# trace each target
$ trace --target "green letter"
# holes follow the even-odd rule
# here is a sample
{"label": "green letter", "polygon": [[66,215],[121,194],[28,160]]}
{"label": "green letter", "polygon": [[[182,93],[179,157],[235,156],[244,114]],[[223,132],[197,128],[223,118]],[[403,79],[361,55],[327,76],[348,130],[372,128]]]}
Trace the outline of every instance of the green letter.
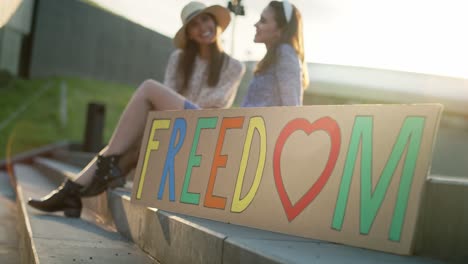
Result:
{"label": "green letter", "polygon": [[361,234],[368,234],[379,209],[385,197],[386,192],[391,181],[395,170],[402,157],[405,150],[407,147],[407,153],[405,158],[394,212],[390,228],[389,239],[393,241],[399,241],[407,205],[411,185],[418,156],[423,132],[425,119],[422,117],[407,117],[404,122],[386,165],[385,166],[379,180],[373,193],[372,192],[372,131],[373,122],[372,117],[356,117],[350,141],[348,155],[345,164],[332,225],[334,229],[341,230],[343,222],[352,177],[360,143],[361,144],[361,213],[360,230]]}
{"label": "green letter", "polygon": [[196,155],[196,150],[198,145],[201,129],[210,128],[215,128],[217,123],[217,117],[212,117],[208,118],[199,118],[195,132],[192,146],[189,157],[185,178],[181,195],[180,201],[184,203],[199,204],[200,194],[198,193],[192,193],[188,192],[188,189],[191,177],[192,168],[200,166],[201,159],[201,155]]}

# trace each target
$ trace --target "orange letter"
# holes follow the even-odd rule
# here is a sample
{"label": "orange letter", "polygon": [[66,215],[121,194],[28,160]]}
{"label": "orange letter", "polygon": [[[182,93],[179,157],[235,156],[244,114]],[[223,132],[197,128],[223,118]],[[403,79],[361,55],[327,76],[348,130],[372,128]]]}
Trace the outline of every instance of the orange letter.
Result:
{"label": "orange letter", "polygon": [[221,155],[221,151],[227,129],[236,128],[242,128],[244,120],[244,117],[225,117],[222,122],[218,139],[213,160],[211,170],[210,177],[208,183],[207,190],[205,194],[204,206],[212,208],[225,209],[226,199],[225,197],[215,196],[212,194],[213,192],[218,167],[222,167],[225,168],[227,161],[227,155]]}

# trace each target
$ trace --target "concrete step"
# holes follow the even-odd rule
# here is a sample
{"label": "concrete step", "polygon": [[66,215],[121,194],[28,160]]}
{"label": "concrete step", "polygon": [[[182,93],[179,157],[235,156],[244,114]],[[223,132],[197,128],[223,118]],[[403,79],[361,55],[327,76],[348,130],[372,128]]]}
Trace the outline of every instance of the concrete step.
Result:
{"label": "concrete step", "polygon": [[[444,263],[440,261],[423,257],[409,256],[402,256],[309,239],[292,236],[188,216],[136,205],[130,202],[131,185],[129,181],[125,188],[118,188],[96,198],[107,205],[100,208],[93,207],[97,215],[103,215],[110,214],[118,231],[123,235],[134,242],[156,259],[162,263],[269,263],[413,263]],[[76,168],[71,169],[67,164],[48,159],[40,158],[35,161],[44,170],[46,166],[51,171],[55,169],[57,174],[68,175],[70,171],[75,172],[80,169]]]}
{"label": "concrete step", "polygon": [[19,252],[19,241],[16,227],[17,219],[17,213],[15,201],[15,193],[10,183],[10,179],[8,175],[5,171],[0,171],[0,263],[5,264],[15,264],[20,263]]}
{"label": "concrete step", "polygon": [[18,209],[21,223],[20,234],[25,251],[21,255],[21,263],[159,263],[146,254],[133,243],[123,237],[109,226],[97,225],[93,219],[94,215],[84,209],[81,219],[65,218],[62,213],[44,213],[27,206],[27,197],[42,197],[58,186],[30,165],[16,164],[14,170],[17,181],[16,191]]}
{"label": "concrete step", "polygon": [[50,155],[59,149],[68,150],[72,147],[71,143],[67,141],[61,141],[63,142],[58,142],[38,148],[27,151],[16,155],[9,159],[0,160],[0,170],[8,170],[13,164],[18,163],[28,163],[32,161],[32,159],[40,155],[43,156]]}
{"label": "concrete step", "polygon": [[87,152],[79,151],[71,151],[69,150],[73,147],[71,146],[67,149],[63,148],[61,149],[57,149],[52,152],[50,156],[50,158],[78,167],[84,167],[95,157],[96,153]]}
{"label": "concrete step", "polygon": [[[36,157],[33,164],[42,174],[47,176],[56,186],[60,185],[65,179],[74,179],[81,169],[75,165],[53,159],[42,157]],[[93,215],[93,220],[98,224],[115,227],[114,221],[108,206],[107,198],[107,192],[98,196],[89,198],[82,198],[83,206],[88,209],[88,213]],[[67,157],[81,156],[83,154],[67,154],[63,153],[62,157]],[[131,182],[128,182],[127,188],[131,188]],[[69,160],[68,158],[64,160]]]}

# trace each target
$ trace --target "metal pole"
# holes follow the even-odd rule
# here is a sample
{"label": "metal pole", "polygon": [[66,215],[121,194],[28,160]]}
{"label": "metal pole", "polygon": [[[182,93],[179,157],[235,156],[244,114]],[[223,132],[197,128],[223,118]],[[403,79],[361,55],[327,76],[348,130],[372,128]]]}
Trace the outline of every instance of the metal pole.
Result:
{"label": "metal pole", "polygon": [[235,14],[233,19],[232,28],[231,45],[231,56],[234,57],[235,57],[235,53],[234,55],[235,49],[235,35],[236,21],[237,15]]}
{"label": "metal pole", "polygon": [[67,86],[65,82],[63,81],[62,80],[60,87],[60,102],[59,106],[60,120],[60,124],[62,128],[67,126]]}

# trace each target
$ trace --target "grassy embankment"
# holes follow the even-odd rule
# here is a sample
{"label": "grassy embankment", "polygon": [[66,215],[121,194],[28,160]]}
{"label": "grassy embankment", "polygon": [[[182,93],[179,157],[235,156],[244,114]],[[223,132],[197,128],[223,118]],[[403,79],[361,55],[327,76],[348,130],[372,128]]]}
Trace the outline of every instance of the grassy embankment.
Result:
{"label": "grassy embankment", "polygon": [[[106,104],[104,139],[106,143],[110,137],[119,117],[135,88],[128,85],[124,85],[107,82],[74,78],[49,78],[32,80],[11,79],[0,84],[0,159],[4,159],[9,151],[13,155],[31,149],[62,140],[69,140],[79,142],[83,140],[86,118],[87,104],[91,102],[100,102]],[[60,107],[66,101],[66,123],[62,124],[61,112]],[[62,83],[66,85],[66,100],[61,99],[61,89]],[[45,91],[38,95],[41,90]]]}

